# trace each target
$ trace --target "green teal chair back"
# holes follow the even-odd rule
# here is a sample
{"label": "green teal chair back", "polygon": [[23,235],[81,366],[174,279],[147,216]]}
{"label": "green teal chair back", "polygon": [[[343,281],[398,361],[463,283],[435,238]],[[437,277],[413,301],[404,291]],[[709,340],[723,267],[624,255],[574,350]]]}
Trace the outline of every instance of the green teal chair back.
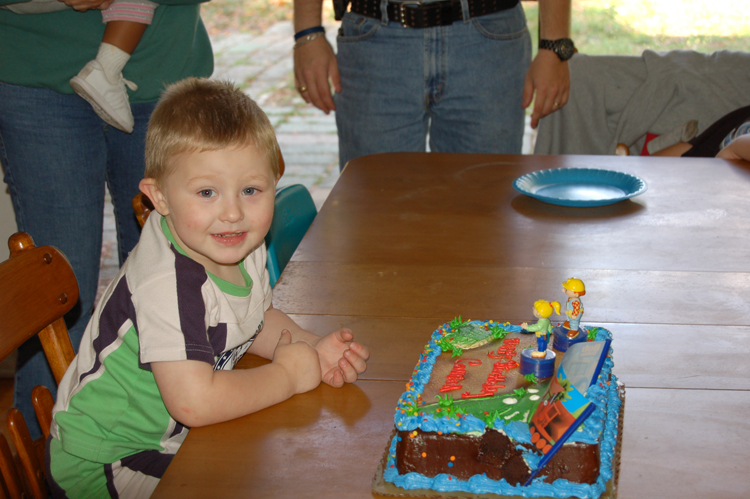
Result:
{"label": "green teal chair back", "polygon": [[305,186],[298,184],[294,184],[279,189],[276,194],[274,215],[270,229],[265,239],[268,251],[267,266],[270,278],[270,285],[273,287],[298,246],[317,213],[315,205],[309,192]]}

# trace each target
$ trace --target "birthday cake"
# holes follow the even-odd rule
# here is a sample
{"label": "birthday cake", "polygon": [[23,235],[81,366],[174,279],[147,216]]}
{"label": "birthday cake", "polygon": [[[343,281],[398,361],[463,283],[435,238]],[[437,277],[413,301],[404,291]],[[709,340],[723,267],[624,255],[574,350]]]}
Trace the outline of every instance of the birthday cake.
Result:
{"label": "birthday cake", "polygon": [[558,333],[541,361],[552,365],[549,372],[540,371],[528,360],[537,347],[536,337],[520,326],[492,321],[463,321],[458,318],[433,332],[397,405],[395,417],[395,431],[382,464],[382,481],[389,490],[378,490],[379,494],[399,496],[441,494],[450,497],[464,493],[527,497],[586,498],[615,497],[618,435],[624,390],[612,373],[611,333],[603,328],[581,328],[576,338]]}

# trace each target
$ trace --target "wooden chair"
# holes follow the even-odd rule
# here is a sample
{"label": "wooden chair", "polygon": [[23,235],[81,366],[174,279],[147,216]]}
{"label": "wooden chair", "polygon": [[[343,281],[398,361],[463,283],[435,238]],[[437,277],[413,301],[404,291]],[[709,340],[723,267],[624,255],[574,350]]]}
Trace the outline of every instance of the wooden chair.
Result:
{"label": "wooden chair", "polygon": [[[51,246],[35,247],[32,239],[27,233],[18,232],[9,238],[10,258],[0,264],[0,312],[0,360],[6,357],[29,338],[38,335],[58,385],[75,355],[63,317],[78,301],[78,287],[75,275],[67,259],[62,252]],[[48,389],[39,385],[32,393],[32,401],[45,437],[32,441],[28,428],[20,412],[14,408],[8,412],[8,429],[16,449],[24,478],[20,481],[18,473],[13,471],[15,465],[4,437],[0,441],[0,468],[10,497],[27,497],[40,498],[47,497],[44,462],[44,445],[50,429],[53,399]]]}
{"label": "wooden chair", "polygon": [[139,192],[132,198],[132,204],[136,218],[142,228],[144,226],[147,219],[151,212],[155,209],[151,201],[143,192]]}

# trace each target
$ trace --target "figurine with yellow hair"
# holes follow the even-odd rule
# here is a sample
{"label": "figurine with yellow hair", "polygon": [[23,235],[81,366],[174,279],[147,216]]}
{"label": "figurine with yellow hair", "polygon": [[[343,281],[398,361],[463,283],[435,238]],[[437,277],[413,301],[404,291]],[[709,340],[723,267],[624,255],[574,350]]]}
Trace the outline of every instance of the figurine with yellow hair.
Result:
{"label": "figurine with yellow hair", "polygon": [[538,345],[538,350],[530,355],[536,358],[544,358],[546,354],[548,340],[553,330],[553,327],[549,318],[554,308],[555,312],[560,316],[561,308],[560,303],[555,301],[551,302],[543,300],[538,300],[534,303],[533,312],[534,316],[539,319],[536,324],[530,325],[526,322],[522,323],[521,327],[529,332],[536,333]]}
{"label": "figurine with yellow hair", "polygon": [[568,330],[567,335],[570,339],[578,335],[580,323],[584,310],[580,297],[585,295],[585,286],[582,280],[575,278],[570,278],[562,283],[563,290],[568,298],[566,305],[566,315],[568,319],[562,326]]}

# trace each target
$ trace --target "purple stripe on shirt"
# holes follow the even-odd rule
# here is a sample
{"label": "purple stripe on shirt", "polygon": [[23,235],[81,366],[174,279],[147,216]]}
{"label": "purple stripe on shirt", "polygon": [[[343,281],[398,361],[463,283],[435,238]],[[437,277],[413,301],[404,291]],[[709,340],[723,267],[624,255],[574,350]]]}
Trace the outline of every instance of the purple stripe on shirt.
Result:
{"label": "purple stripe on shirt", "polygon": [[165,454],[155,450],[147,450],[122,458],[120,461],[121,466],[140,473],[160,479],[166,470],[174,456],[173,454]]}
{"label": "purple stripe on shirt", "polygon": [[123,275],[120,279],[103,309],[99,319],[98,335],[93,342],[93,347],[96,353],[96,359],[92,368],[81,375],[79,381],[81,381],[90,375],[97,372],[101,366],[101,361],[100,354],[107,348],[118,340],[118,332],[121,327],[129,318],[136,327],[136,321],[135,312],[132,301],[132,296],[128,287],[126,278]]}
{"label": "purple stripe on shirt", "polygon": [[113,465],[109,463],[103,465],[106,479],[106,486],[109,493],[111,499],[119,499],[119,494],[116,487],[114,483],[114,474],[112,469]]}
{"label": "purple stripe on shirt", "polygon": [[208,332],[209,340],[214,352],[219,353],[223,352],[226,348],[227,338],[227,327],[226,323],[220,323],[215,326],[208,328]]}
{"label": "purple stripe on shirt", "polygon": [[189,428],[176,421],[175,422],[175,427],[172,433],[170,434],[169,438],[172,438],[180,434],[184,430],[188,430],[189,432]]}
{"label": "purple stripe on shirt", "polygon": [[213,365],[215,360],[214,350],[209,342],[205,323],[206,309],[202,292],[202,287],[208,278],[204,267],[190,258],[179,253],[172,246],[172,250],[175,255],[175,269],[177,290],[178,310],[181,330],[184,337],[187,360],[195,360],[204,361]]}

